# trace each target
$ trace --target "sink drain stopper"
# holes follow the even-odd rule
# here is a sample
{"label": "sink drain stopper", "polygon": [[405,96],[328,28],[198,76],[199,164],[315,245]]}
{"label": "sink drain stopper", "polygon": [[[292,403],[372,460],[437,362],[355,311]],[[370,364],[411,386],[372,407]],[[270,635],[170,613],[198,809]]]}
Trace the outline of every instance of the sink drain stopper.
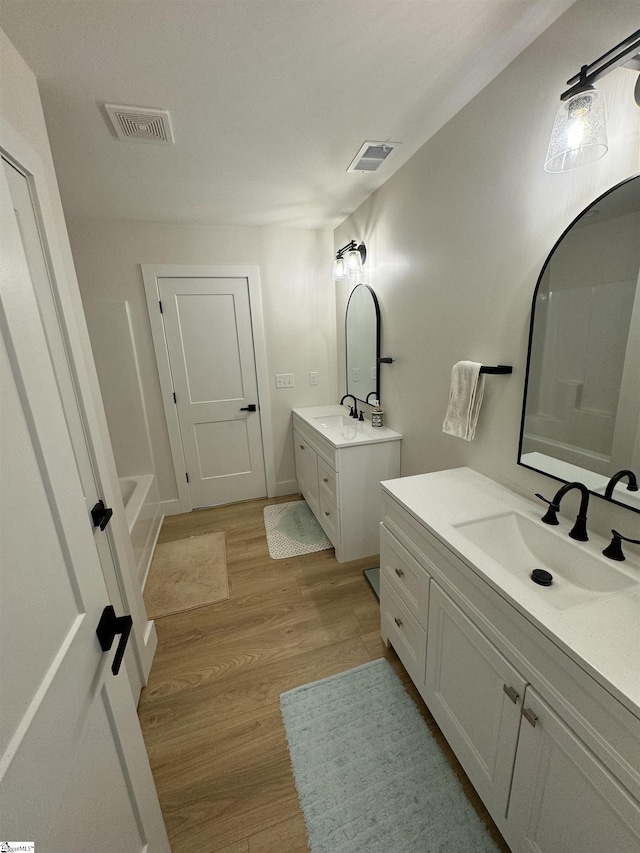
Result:
{"label": "sink drain stopper", "polygon": [[545,570],[541,569],[534,569],[530,576],[533,581],[538,584],[544,586],[550,586],[553,581],[553,575],[549,572]]}

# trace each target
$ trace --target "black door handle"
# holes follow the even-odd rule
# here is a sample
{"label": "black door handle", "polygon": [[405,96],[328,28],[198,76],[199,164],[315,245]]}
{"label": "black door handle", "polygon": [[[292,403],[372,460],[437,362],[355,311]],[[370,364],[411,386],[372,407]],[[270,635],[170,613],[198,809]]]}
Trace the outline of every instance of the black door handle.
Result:
{"label": "black door handle", "polygon": [[111,605],[105,607],[102,614],[96,631],[102,651],[107,651],[111,649],[115,636],[120,634],[121,636],[112,664],[112,674],[117,675],[120,669],[126,647],[132,627],[133,621],[131,615],[124,615],[120,617],[116,617],[114,607]]}
{"label": "black door handle", "polygon": [[240,408],[240,411],[256,412],[256,404],[250,404],[246,407]]}
{"label": "black door handle", "polygon": [[108,525],[113,514],[113,509],[106,507],[103,501],[99,500],[94,506],[91,511],[92,518],[94,527],[100,527],[101,531],[104,531],[107,525]]}

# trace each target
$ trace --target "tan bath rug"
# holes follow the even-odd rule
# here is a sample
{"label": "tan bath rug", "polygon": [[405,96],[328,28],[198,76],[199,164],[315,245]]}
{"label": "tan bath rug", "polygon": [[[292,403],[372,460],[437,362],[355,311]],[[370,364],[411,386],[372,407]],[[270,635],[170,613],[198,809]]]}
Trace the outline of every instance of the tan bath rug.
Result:
{"label": "tan bath rug", "polygon": [[195,608],[227,599],[229,592],[226,559],[225,536],[222,531],[160,544],[156,547],[144,592],[144,600],[149,618],[156,618]]}

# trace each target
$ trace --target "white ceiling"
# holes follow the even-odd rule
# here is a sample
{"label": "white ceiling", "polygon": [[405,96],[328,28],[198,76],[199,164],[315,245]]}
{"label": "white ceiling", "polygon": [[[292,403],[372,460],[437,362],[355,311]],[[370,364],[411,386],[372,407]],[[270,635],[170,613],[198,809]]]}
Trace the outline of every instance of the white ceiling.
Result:
{"label": "white ceiling", "polygon": [[[167,222],[333,228],[342,221],[567,8],[574,0],[1,0],[0,25],[38,77],[63,202],[68,216]],[[118,141],[101,111],[104,103],[160,108],[170,112],[176,143],[173,147]],[[346,173],[346,168],[365,140],[402,142],[376,173]]]}

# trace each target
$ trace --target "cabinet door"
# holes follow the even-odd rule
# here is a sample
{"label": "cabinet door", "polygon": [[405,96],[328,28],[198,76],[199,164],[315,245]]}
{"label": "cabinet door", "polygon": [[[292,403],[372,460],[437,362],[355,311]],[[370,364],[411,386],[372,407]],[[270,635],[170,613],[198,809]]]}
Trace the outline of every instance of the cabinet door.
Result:
{"label": "cabinet door", "polygon": [[299,433],[293,431],[296,472],[299,490],[303,495],[317,518],[320,512],[318,477],[318,458],[316,453]]}
{"label": "cabinet door", "polygon": [[425,698],[430,710],[480,796],[498,824],[505,817],[520,721],[520,705],[526,684],[523,678],[438,585],[431,580]]}
{"label": "cabinet door", "polygon": [[612,776],[580,739],[538,695],[534,689],[527,687],[508,814],[506,836],[515,853],[602,853],[607,850],[619,853],[637,853],[640,848],[640,804]]}

